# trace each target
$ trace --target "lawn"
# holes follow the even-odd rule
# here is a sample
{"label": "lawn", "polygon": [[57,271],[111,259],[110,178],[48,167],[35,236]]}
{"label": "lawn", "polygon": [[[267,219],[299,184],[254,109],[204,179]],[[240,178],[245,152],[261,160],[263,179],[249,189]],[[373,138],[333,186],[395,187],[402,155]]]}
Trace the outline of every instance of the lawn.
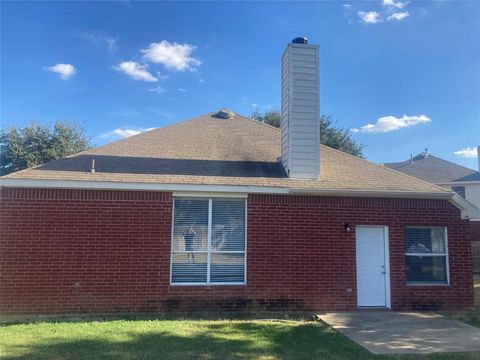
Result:
{"label": "lawn", "polygon": [[[372,355],[362,348],[327,326],[320,323],[297,320],[293,321],[231,320],[180,320],[159,319],[155,320],[128,320],[44,323],[13,325],[0,327],[0,358],[5,359],[155,359],[311,359],[415,359],[419,356],[395,357],[384,357]],[[420,357],[424,359],[479,359],[480,353],[468,353],[451,355],[441,354]]]}
{"label": "lawn", "polygon": [[[182,319],[161,318],[148,320],[121,320],[70,322],[45,322],[30,324],[5,325],[0,327],[0,359],[99,359],[209,359],[340,359],[344,360],[381,359],[473,359],[480,359],[480,353],[436,354],[424,356],[377,356],[373,355],[322,323],[300,320],[272,320]],[[480,325],[480,276],[476,275],[477,312],[463,319],[474,325]]]}

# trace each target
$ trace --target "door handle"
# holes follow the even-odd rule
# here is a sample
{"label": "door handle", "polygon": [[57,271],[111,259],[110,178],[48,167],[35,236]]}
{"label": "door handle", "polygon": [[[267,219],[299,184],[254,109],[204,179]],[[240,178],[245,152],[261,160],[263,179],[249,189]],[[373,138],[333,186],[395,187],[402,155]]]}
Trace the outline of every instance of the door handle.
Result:
{"label": "door handle", "polygon": [[382,270],[381,274],[385,274],[387,272],[383,271]]}

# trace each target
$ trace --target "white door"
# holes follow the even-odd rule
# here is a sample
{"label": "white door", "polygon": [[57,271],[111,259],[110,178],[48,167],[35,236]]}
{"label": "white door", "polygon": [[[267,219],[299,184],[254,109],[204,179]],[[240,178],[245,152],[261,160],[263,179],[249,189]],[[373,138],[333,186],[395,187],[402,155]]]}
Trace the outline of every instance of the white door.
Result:
{"label": "white door", "polygon": [[359,307],[387,307],[387,280],[386,257],[386,232],[384,227],[362,226],[356,226],[356,251],[357,273],[357,302]]}

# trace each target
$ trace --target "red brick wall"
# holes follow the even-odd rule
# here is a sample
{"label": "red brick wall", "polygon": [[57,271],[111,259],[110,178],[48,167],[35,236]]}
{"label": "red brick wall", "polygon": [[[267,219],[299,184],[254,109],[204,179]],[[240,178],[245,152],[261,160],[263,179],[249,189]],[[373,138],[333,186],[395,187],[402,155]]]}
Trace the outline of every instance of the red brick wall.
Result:
{"label": "red brick wall", "polygon": [[[392,301],[393,309],[422,308],[470,308],[473,304],[470,245],[468,235],[468,222],[460,220],[460,212],[446,201],[253,195],[248,198],[247,286],[169,286],[171,212],[172,198],[171,193],[76,190],[16,189],[3,188],[0,200],[0,313],[35,314],[99,312],[138,312],[213,308],[232,309],[257,308],[280,309],[354,310],[356,306],[355,232],[346,233],[342,224],[388,225],[390,237]],[[407,225],[429,225],[448,226],[451,286],[405,286],[403,228]]]}

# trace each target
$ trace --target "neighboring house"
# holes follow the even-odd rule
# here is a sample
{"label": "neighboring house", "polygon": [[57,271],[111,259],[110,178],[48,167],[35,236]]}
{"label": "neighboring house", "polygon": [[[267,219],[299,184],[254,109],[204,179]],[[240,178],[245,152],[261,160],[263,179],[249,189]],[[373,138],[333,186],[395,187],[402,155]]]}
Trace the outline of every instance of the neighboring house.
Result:
{"label": "neighboring house", "polygon": [[[417,155],[406,161],[397,163],[385,163],[384,165],[392,169],[423,180],[452,190],[470,202],[478,208],[480,208],[480,172],[442,159],[430,154],[426,151]],[[480,157],[479,159],[479,171],[480,169]]]}
{"label": "neighboring house", "polygon": [[397,309],[471,309],[474,304],[468,218],[478,215],[467,201],[450,191],[319,144],[318,65],[318,47],[297,39],[285,49],[282,61],[282,130],[224,110],[154,130],[1,178],[0,226],[1,244],[0,313],[25,314],[221,309],[275,309],[354,310],[358,308],[379,307]]}

